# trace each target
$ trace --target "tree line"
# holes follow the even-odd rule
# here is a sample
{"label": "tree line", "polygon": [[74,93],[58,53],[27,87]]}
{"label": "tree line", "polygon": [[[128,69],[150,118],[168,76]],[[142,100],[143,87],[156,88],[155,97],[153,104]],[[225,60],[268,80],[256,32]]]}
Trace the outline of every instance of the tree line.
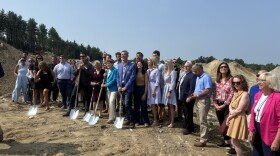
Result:
{"label": "tree line", "polygon": [[54,27],[47,29],[46,25],[37,23],[34,18],[30,18],[26,21],[22,19],[22,16],[15,13],[11,11],[5,12],[3,8],[0,13],[0,38],[6,42],[14,47],[23,51],[27,51],[32,53],[49,51],[57,55],[63,55],[69,58],[79,58],[79,54],[81,51],[92,57],[90,58],[94,60],[97,59],[99,60],[102,59],[102,52],[99,48],[89,45],[85,46],[82,44],[78,44],[74,41],[63,40],[58,33]]}

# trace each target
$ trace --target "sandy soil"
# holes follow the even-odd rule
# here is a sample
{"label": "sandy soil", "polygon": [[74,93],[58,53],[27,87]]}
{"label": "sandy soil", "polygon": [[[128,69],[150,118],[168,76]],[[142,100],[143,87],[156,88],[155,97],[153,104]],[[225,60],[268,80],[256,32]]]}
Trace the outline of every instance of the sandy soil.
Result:
{"label": "sandy soil", "polygon": [[[226,155],[226,150],[217,148],[215,145],[221,141],[221,137],[217,131],[217,125],[216,118],[211,111],[209,116],[210,130],[210,135],[209,142],[205,148],[194,147],[193,144],[200,133],[196,133],[186,136],[182,135],[182,129],[183,121],[177,122],[175,128],[167,128],[167,123],[160,127],[150,127],[146,128],[142,126],[137,127],[134,129],[129,129],[124,126],[123,129],[117,129],[112,125],[106,124],[107,118],[107,114],[94,126],[90,126],[85,122],[82,121],[83,111],[81,111],[77,120],[73,120],[61,116],[66,111],[61,109],[56,104],[52,104],[50,112],[45,112],[43,108],[39,108],[37,115],[31,119],[26,115],[30,106],[22,104],[18,106],[10,102],[10,95],[1,97],[0,102],[0,108],[1,116],[0,121],[4,134],[4,141],[0,145],[0,155],[91,155],[95,154],[100,155],[192,155],[196,156],[198,155],[221,156]],[[198,126],[196,126],[196,131],[198,130]]]}

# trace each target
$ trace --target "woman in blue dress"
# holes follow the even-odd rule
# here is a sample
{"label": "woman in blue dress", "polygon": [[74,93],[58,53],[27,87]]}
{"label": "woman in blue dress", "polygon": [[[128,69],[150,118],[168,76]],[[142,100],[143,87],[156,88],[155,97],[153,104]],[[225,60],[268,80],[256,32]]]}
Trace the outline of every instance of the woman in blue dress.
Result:
{"label": "woman in blue dress", "polygon": [[162,103],[161,102],[161,93],[159,84],[160,82],[160,75],[157,65],[155,57],[151,57],[149,58],[148,59],[148,68],[147,72],[148,78],[148,91],[147,104],[151,106],[153,115],[153,121],[154,119],[152,126],[157,126],[158,124],[158,104]]}
{"label": "woman in blue dress", "polygon": [[164,89],[162,95],[162,103],[166,105],[168,105],[168,107],[170,119],[168,127],[171,128],[173,128],[174,124],[174,113],[175,115],[174,106],[177,104],[175,88],[176,86],[176,80],[177,76],[176,71],[175,71],[171,60],[166,60],[164,66],[164,70],[163,74],[164,80]]}

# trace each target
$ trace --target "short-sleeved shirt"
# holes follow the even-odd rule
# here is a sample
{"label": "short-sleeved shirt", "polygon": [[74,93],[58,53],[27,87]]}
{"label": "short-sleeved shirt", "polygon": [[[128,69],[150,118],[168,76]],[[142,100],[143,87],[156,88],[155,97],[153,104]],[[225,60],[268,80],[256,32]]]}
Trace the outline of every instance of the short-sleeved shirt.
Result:
{"label": "short-sleeved shirt", "polygon": [[[201,76],[197,77],[196,82],[195,91],[193,92],[197,95],[200,94],[203,90],[208,89],[212,90],[210,89],[212,89],[212,78],[209,76],[210,75],[204,72]],[[209,98],[211,97],[211,90],[210,92],[210,93],[204,96],[205,97],[199,97],[202,98]]]}

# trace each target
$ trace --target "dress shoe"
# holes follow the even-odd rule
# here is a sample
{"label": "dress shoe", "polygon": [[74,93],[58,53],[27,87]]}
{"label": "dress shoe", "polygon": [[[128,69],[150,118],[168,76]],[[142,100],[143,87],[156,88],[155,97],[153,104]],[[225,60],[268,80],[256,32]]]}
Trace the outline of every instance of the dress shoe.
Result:
{"label": "dress shoe", "polygon": [[184,131],[183,129],[183,135],[186,135],[191,134],[191,131],[185,129]]}
{"label": "dress shoe", "polygon": [[135,128],[135,124],[134,123],[130,123],[130,128],[133,129]]}
{"label": "dress shoe", "polygon": [[131,121],[127,120],[125,121],[124,121],[123,125],[129,125],[131,123],[129,122]]}
{"label": "dress shoe", "polygon": [[197,142],[193,144],[195,145],[193,146],[198,147],[205,147],[206,146],[206,142],[201,143],[203,142]]}
{"label": "dress shoe", "polygon": [[65,113],[67,114],[63,114],[63,118],[64,117],[70,116],[70,112]]}

